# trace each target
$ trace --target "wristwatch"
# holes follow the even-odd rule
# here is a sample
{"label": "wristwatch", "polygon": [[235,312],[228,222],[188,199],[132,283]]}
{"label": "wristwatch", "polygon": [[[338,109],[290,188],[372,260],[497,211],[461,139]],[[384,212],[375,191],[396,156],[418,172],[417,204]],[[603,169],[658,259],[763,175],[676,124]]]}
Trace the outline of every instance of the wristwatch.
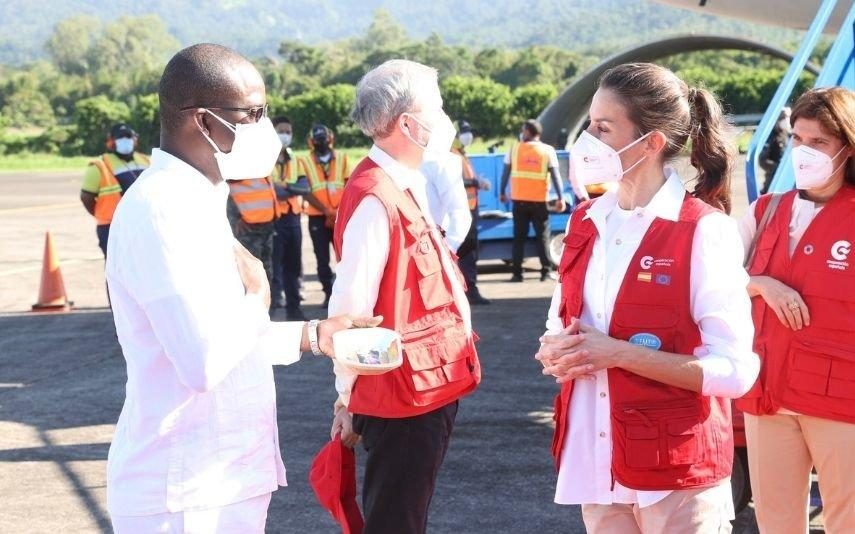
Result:
{"label": "wristwatch", "polygon": [[307,322],[307,333],[312,353],[317,356],[323,356],[324,354],[321,350],[319,345],[318,338],[318,325],[320,324],[320,320],[314,319]]}

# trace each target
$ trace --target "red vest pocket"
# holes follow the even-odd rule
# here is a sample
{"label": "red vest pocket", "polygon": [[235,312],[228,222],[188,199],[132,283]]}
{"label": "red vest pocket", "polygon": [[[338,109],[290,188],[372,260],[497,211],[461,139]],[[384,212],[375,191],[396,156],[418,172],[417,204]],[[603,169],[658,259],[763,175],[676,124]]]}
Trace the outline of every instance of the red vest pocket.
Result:
{"label": "red vest pocket", "polygon": [[851,345],[845,345],[824,340],[801,340],[793,339],[789,355],[789,370],[787,374],[787,385],[792,389],[784,392],[784,400],[794,408],[812,414],[811,406],[820,411],[814,413],[826,413],[830,416],[837,415],[849,418],[855,417],[855,372],[855,352]]}
{"label": "red vest pocket", "polygon": [[832,273],[818,272],[811,272],[806,279],[802,294],[810,312],[812,325],[820,325],[824,328],[851,332],[855,331],[855,276]]}
{"label": "red vest pocket", "polygon": [[641,404],[626,404],[616,407],[612,415],[616,446],[615,455],[623,447],[623,459],[627,467],[641,470],[662,469],[697,464],[703,460],[701,417],[701,407],[699,401],[690,400],[674,402],[667,401]]}

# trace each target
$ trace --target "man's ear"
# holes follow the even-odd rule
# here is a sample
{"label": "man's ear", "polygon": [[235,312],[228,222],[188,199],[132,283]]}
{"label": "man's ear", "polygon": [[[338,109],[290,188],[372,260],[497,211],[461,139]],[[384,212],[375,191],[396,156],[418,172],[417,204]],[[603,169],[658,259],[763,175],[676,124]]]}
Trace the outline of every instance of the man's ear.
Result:
{"label": "man's ear", "polygon": [[207,115],[204,111],[198,110],[193,113],[193,120],[197,128],[204,134],[210,137],[211,132],[208,124],[206,115]]}

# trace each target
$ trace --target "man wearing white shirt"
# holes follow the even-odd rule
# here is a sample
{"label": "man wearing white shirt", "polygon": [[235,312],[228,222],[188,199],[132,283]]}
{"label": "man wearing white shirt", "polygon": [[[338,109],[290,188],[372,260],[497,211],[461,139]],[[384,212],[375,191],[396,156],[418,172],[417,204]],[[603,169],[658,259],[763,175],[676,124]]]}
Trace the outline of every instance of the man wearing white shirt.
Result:
{"label": "man wearing white shirt", "polygon": [[126,397],[108,457],[107,499],[114,530],[119,533],[180,532],[263,533],[271,492],[287,481],[279,449],[272,364],[293,364],[304,350],[331,353],[331,333],[353,325],[345,316],[320,323],[271,323],[267,314],[271,292],[261,263],[235,241],[226,218],[227,178],[268,175],[275,161],[278,139],[266,114],[264,83],[255,68],[234,50],[203,43],[178,52],[167,65],[160,83],[161,148],[154,151],[151,165],[123,201],[114,218],[106,272],[117,332],[127,364]]}
{"label": "man wearing white shirt", "polygon": [[424,533],[426,529],[428,508],[453,428],[460,398],[474,390],[480,381],[480,370],[462,278],[428,208],[424,176],[418,171],[427,152],[433,157],[448,155],[455,133],[452,123],[442,109],[436,70],[410,61],[392,60],[367,73],[359,83],[352,119],[375,142],[367,157],[356,167],[344,191],[335,230],[334,245],[339,261],[329,308],[330,313],[375,313],[384,317],[382,325],[402,334],[404,365],[385,374],[357,377],[336,368],[336,386],[339,393],[331,434],[341,433],[343,442],[352,447],[360,437],[367,452],[362,493],[366,534]]}
{"label": "man wearing white shirt", "polygon": [[472,223],[472,218],[469,208],[464,184],[461,178],[463,173],[463,162],[461,156],[451,153],[437,157],[426,158],[421,167],[421,171],[427,182],[426,191],[429,211],[434,221],[443,229],[446,242],[452,251],[456,252],[465,239]]}

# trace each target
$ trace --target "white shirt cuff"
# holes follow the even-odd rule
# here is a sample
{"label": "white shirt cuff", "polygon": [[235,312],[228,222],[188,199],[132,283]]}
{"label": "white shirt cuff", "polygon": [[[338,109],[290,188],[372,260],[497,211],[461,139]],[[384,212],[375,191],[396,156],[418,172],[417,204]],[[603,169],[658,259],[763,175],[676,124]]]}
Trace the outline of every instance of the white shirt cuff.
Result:
{"label": "white shirt cuff", "polygon": [[738,398],[744,395],[750,389],[757,377],[760,364],[757,355],[749,352],[737,361],[724,355],[709,354],[698,356],[703,375],[702,390],[702,395],[726,398]]}
{"label": "white shirt cuff", "polygon": [[267,328],[260,336],[257,348],[272,365],[289,365],[300,360],[302,354],[301,349],[303,322],[270,322]]}

